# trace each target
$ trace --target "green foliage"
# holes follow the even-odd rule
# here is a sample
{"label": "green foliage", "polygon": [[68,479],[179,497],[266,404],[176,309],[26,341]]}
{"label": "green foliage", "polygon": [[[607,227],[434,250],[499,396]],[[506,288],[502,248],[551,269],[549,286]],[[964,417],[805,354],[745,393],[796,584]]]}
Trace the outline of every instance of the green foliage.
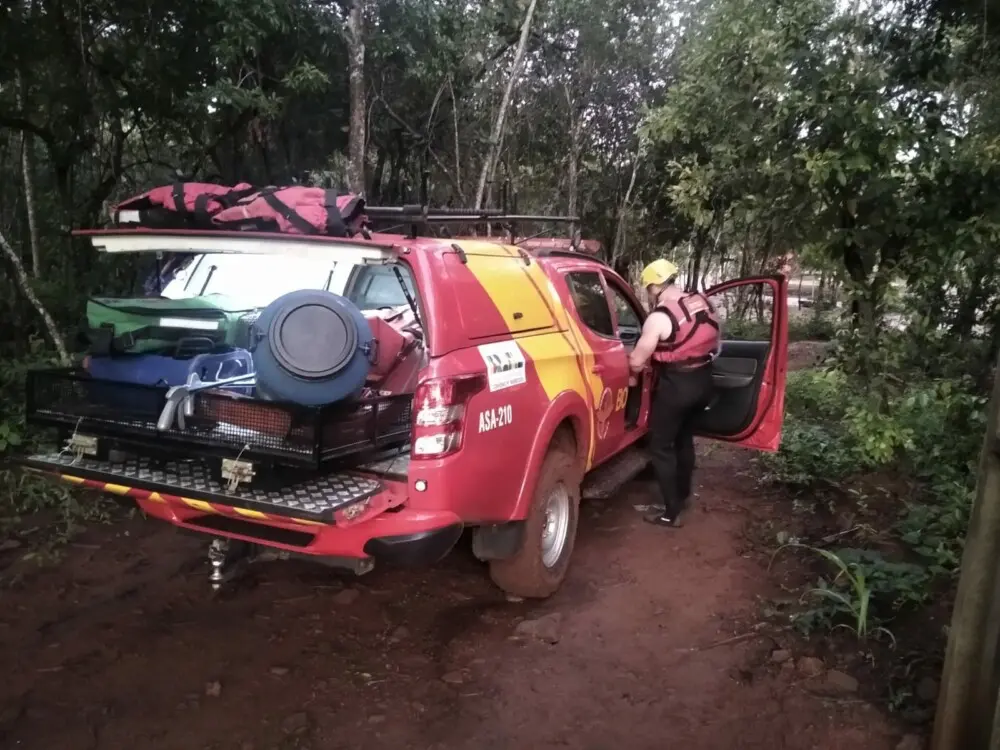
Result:
{"label": "green foliage", "polygon": [[770,339],[771,333],[771,325],[769,321],[760,321],[750,318],[728,318],[724,325],[724,338],[728,339],[746,341],[766,341]]}
{"label": "green foliage", "polygon": [[978,454],[984,430],[986,400],[971,377],[927,380],[921,369],[908,369],[900,363],[913,361],[905,337],[888,337],[899,349],[879,354],[896,365],[895,370],[865,380],[842,369],[846,358],[842,349],[830,369],[793,372],[788,379],[785,435],[779,453],[759,460],[763,480],[783,484],[811,502],[796,501],[794,509],[824,507],[815,501],[822,498],[832,517],[872,515],[866,490],[857,490],[890,475],[904,479],[910,489],[898,496],[887,492],[887,501],[895,504],[896,516],[881,528],[870,532],[878,537],[896,536],[906,551],[887,559],[882,552],[868,549],[813,550],[835,569],[833,576],[824,576],[802,596],[806,607],[793,615],[795,626],[807,633],[819,630],[848,629],[861,640],[877,632],[888,633],[886,627],[897,614],[926,604],[936,580],[949,578],[957,571],[973,499]]}
{"label": "green foliage", "polygon": [[849,387],[848,377],[841,371],[834,369],[806,369],[789,373],[786,382],[786,416],[797,421],[808,418],[814,421],[832,422],[840,419],[846,410],[847,402],[844,396]]}
{"label": "green foliage", "polygon": [[911,427],[888,410],[874,409],[869,403],[851,403],[846,410],[844,426],[846,438],[851,444],[856,468],[860,470],[875,469],[889,464],[904,451],[913,447],[912,439],[913,431]]}
{"label": "green foliage", "polygon": [[[788,338],[790,342],[809,341],[830,341],[835,337],[837,330],[836,322],[829,316],[820,314],[814,314],[806,316],[790,316],[788,327]],[[765,341],[770,339],[771,331],[770,321],[760,321],[750,317],[732,317],[725,320],[724,333],[725,338],[746,341],[754,340]]]}
{"label": "green foliage", "polygon": [[855,467],[853,453],[847,445],[843,434],[831,426],[820,424],[813,424],[786,418],[781,447],[777,454],[760,458],[758,463],[762,470],[762,479],[767,482],[779,483],[803,489],[826,483],[832,483],[852,473]]}
{"label": "green foliage", "polygon": [[933,573],[952,573],[958,570],[974,497],[974,489],[962,484],[954,484],[946,488],[936,487],[924,501],[909,506],[898,527],[902,539],[919,555],[930,564]]}
{"label": "green foliage", "polygon": [[825,342],[833,340],[836,335],[838,328],[836,321],[830,316],[818,312],[805,318],[799,317],[791,317],[789,324],[789,341],[820,341]]}
{"label": "green foliage", "polygon": [[[50,534],[43,535],[45,544],[67,539],[84,523],[107,519],[109,505],[107,501],[91,494],[82,500],[79,492],[57,482],[20,471],[5,468],[0,470],[0,537],[18,525],[23,517],[41,513],[51,516]],[[29,430],[24,422],[24,385],[27,372],[30,368],[57,364],[50,357],[40,351],[33,356],[18,360],[8,360],[0,369],[0,462],[10,452],[30,451],[40,447],[39,436]],[[41,350],[41,341],[36,341],[36,349]]]}
{"label": "green foliage", "polygon": [[[689,4],[642,0],[551,0],[540,5],[504,133],[492,198],[508,177],[525,213],[579,211],[585,234],[602,240],[619,268],[668,252],[699,282],[775,273],[780,269],[811,270],[814,310],[791,315],[789,340],[834,340],[830,371],[790,377],[784,446],[761,463],[769,479],[824,493],[862,472],[897,469],[918,483],[898,532],[936,570],[954,570],[960,552],[982,419],[981,389],[1000,346],[1000,56],[976,16],[940,14],[930,4],[846,4],[825,0],[730,0]],[[257,0],[235,12],[221,0],[186,3],[81,0],[76,3],[15,2],[0,17],[0,221],[33,275],[35,291],[71,340],[88,293],[130,289],[139,273],[133,260],[101,258],[68,230],[101,225],[115,200],[179,177],[272,184],[297,179],[337,190],[343,184],[350,107],[345,3]],[[372,203],[409,203],[428,169],[432,201],[467,204],[480,170],[518,34],[524,4],[364,0],[366,196]],[[0,276],[0,452],[32,446],[19,414],[23,369],[46,359],[46,332],[9,273]],[[726,321],[733,338],[766,339],[771,328],[748,311]],[[39,261],[33,264],[26,195],[32,187]]]}
{"label": "green foliage", "polygon": [[927,600],[930,573],[922,566],[885,560],[877,551],[848,548],[835,551],[796,544],[818,555],[831,566],[835,575],[821,575],[816,585],[805,592],[802,599],[810,604],[808,608],[792,616],[794,625],[807,634],[818,629],[835,630],[841,628],[849,630],[859,641],[866,641],[869,636],[883,634],[895,640],[886,626],[900,611],[921,605]]}
{"label": "green foliage", "polygon": [[973,385],[968,378],[961,381],[945,381],[912,391],[900,404],[900,419],[912,426],[912,450],[905,456],[907,469],[920,480],[925,490],[920,502],[910,503],[898,527],[902,539],[930,564],[935,572],[949,572],[957,570],[973,500],[978,455],[986,425],[986,398],[973,390]]}
{"label": "green foliage", "polygon": [[761,456],[758,460],[764,480],[803,488],[820,484],[834,483],[853,473],[857,469],[858,452],[856,443],[846,429],[846,418],[853,399],[857,397],[846,375],[840,370],[828,369],[824,370],[803,370],[789,373],[786,388],[786,416],[781,447],[777,454]]}
{"label": "green foliage", "polygon": [[860,382],[838,369],[801,371],[789,374],[787,385],[785,434],[779,452],[760,461],[769,480],[799,485],[838,482],[850,475],[898,464],[936,496],[955,497],[954,487],[968,488],[973,477],[975,462],[984,425],[985,400],[974,392],[971,380],[904,383],[897,377],[896,390],[883,401],[872,394],[870,382]]}
{"label": "green foliage", "polygon": [[[980,373],[997,353],[1000,286],[1000,110],[995,82],[1000,75],[1000,55],[984,49],[980,32],[958,17],[942,20],[926,7],[877,4],[847,6],[822,0],[766,1],[722,0],[698,11],[677,54],[676,79],[662,106],[651,111],[643,130],[651,160],[662,177],[648,199],[662,212],[677,215],[675,245],[689,245],[700,266],[738,258],[740,271],[767,265],[791,250],[804,265],[835,275],[850,297],[852,327],[840,343],[847,370],[878,378],[908,363],[887,361],[887,355],[923,355],[926,377],[950,377],[962,373],[962,365],[976,358],[971,372]],[[914,345],[904,348],[881,346],[882,339],[893,335],[885,316],[895,315]],[[887,437],[870,450],[887,454],[903,437]],[[874,395],[881,398],[886,387],[873,382]],[[927,347],[930,339],[946,346]]]}

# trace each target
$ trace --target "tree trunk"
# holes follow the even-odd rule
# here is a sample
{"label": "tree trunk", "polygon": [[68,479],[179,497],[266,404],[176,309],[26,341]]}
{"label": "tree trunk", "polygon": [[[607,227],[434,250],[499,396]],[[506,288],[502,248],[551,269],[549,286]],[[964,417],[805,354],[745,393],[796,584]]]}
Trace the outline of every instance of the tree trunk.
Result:
{"label": "tree trunk", "polygon": [[31,287],[31,283],[19,256],[8,242],[4,235],[0,232],[0,250],[14,269],[16,280],[21,292],[41,317],[49,335],[55,346],[62,364],[68,367],[71,363],[71,359],[63,339],[54,321]]}
{"label": "tree trunk", "polygon": [[22,169],[25,205],[28,224],[33,275],[37,278],[41,275],[40,241],[38,228],[34,189],[33,135],[22,130]]}
{"label": "tree trunk", "polygon": [[383,202],[393,204],[391,203],[405,202],[401,189],[402,181],[402,171],[406,158],[405,147],[402,130],[395,130],[394,135],[394,147],[390,156],[391,167],[389,179],[383,197]]}
{"label": "tree trunk", "polygon": [[347,37],[349,64],[350,113],[347,178],[349,191],[359,195],[364,195],[366,119],[366,99],[364,77],[365,54],[363,0],[354,0],[350,9],[347,26]]}
{"label": "tree trunk", "polygon": [[569,109],[570,143],[567,177],[567,215],[576,217],[578,209],[578,188],[579,166],[581,151],[581,133],[582,119],[576,111],[572,95],[567,85],[565,92]]}
{"label": "tree trunk", "polygon": [[457,198],[461,200],[463,195],[461,186],[462,176],[461,161],[460,142],[459,119],[458,106],[452,81],[449,76],[448,83],[451,99],[453,120],[454,136],[455,166],[455,183],[458,194]]}
{"label": "tree trunk", "polygon": [[626,221],[631,202],[631,197],[636,183],[638,171],[640,167],[640,156],[637,150],[633,165],[629,184],[618,212],[618,218],[611,256],[611,265],[614,269],[625,251]]}
{"label": "tree trunk", "polygon": [[380,147],[378,150],[378,157],[376,163],[376,167],[373,174],[369,195],[374,204],[379,203],[382,195],[382,184],[384,177],[387,160],[387,149]]}
{"label": "tree trunk", "polygon": [[[21,157],[22,178],[30,244],[32,262],[31,266],[33,275],[37,278],[41,274],[40,243],[38,230],[34,190],[34,161],[33,157],[34,135],[26,130],[22,130]],[[18,69],[15,83],[17,94],[18,107],[22,111],[26,111],[26,91],[22,73]]]}
{"label": "tree trunk", "polygon": [[1000,601],[997,590],[998,562],[1000,558],[1000,444],[997,433],[1000,422],[1000,368],[997,369],[987,413],[988,419],[979,461],[975,500],[972,506],[961,564],[961,570],[951,621],[931,744],[932,750],[951,750],[955,748],[995,748],[1000,742],[996,732],[997,684],[1000,679],[997,656],[1000,649],[1000,618],[996,617]]}
{"label": "tree trunk", "polygon": [[704,251],[704,243],[700,237],[694,246],[690,262],[689,272],[685,288],[688,292],[696,290],[697,282],[701,275],[701,268]]}
{"label": "tree trunk", "polygon": [[509,77],[491,133],[487,155],[482,167],[477,190],[474,207],[478,209],[482,207],[486,191],[487,182],[494,171],[503,132],[507,110],[510,104],[515,85],[520,76],[524,56],[529,38],[532,20],[537,4],[537,0],[530,0],[521,28],[518,46],[516,50]]}
{"label": "tree trunk", "polygon": [[703,267],[701,275],[700,284],[698,288],[702,290],[708,290],[712,285],[712,269],[713,271],[712,262],[713,260],[710,256],[706,261]]}
{"label": "tree trunk", "polygon": [[964,296],[958,307],[951,329],[951,335],[958,340],[964,341],[970,338],[978,319],[978,311],[985,303],[982,279],[986,269],[976,269],[976,273],[981,275],[975,275],[971,288]]}

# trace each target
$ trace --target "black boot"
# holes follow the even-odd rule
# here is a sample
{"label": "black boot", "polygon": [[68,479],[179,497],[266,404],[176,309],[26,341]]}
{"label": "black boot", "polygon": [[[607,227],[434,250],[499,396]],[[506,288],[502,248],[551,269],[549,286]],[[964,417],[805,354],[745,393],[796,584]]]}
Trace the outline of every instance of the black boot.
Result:
{"label": "black boot", "polygon": [[671,528],[679,528],[683,525],[680,514],[668,514],[664,511],[663,513],[651,514],[644,517],[645,521],[651,524]]}

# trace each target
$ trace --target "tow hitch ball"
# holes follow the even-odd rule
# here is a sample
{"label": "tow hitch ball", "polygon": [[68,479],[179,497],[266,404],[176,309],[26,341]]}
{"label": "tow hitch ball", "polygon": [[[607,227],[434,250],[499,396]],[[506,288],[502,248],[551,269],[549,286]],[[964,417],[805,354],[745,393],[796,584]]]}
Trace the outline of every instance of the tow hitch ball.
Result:
{"label": "tow hitch ball", "polygon": [[373,570],[374,561],[370,559],[363,559],[332,557],[317,557],[305,556],[287,551],[260,546],[252,543],[220,537],[212,538],[208,551],[208,558],[211,565],[210,580],[213,591],[217,592],[226,584],[239,577],[249,565],[267,561],[300,558],[339,569],[347,569],[359,577]]}
{"label": "tow hitch ball", "polygon": [[249,553],[250,544],[240,541],[233,542],[225,538],[214,538],[210,544],[208,552],[208,556],[211,567],[210,580],[213,591],[218,591],[222,585],[237,575],[240,567],[236,563],[246,560]]}

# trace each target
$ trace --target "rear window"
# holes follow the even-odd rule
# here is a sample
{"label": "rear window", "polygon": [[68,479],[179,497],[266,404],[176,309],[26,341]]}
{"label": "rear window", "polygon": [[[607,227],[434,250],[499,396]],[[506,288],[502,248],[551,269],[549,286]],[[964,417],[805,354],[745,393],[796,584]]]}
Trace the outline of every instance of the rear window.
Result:
{"label": "rear window", "polygon": [[199,256],[184,266],[164,287],[160,295],[172,299],[181,299],[213,294],[223,295],[238,301],[246,308],[263,307],[286,293],[302,289],[325,289],[336,292],[330,288],[336,264],[329,259],[294,257],[283,255],[207,254]]}

